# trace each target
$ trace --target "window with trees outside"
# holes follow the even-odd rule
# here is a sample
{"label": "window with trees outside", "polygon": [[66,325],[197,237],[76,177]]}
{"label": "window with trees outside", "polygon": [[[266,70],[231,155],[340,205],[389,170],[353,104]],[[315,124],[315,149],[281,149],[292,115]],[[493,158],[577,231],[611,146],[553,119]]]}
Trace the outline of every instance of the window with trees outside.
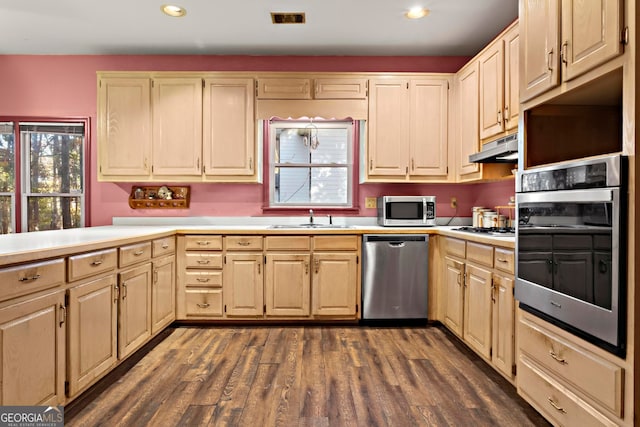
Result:
{"label": "window with trees outside", "polygon": [[311,121],[271,120],[269,126],[269,187],[270,207],[332,207],[343,208],[352,206],[353,191],[354,121]]}
{"label": "window with trees outside", "polygon": [[86,122],[2,122],[0,129],[0,233],[9,233],[18,231],[34,231],[83,227],[85,222],[85,164]]}

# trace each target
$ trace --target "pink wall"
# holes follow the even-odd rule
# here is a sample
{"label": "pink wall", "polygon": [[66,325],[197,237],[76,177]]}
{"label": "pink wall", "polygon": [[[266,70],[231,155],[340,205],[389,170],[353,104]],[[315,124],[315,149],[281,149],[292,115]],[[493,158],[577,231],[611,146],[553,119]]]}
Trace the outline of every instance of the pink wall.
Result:
{"label": "pink wall", "polygon": [[[455,72],[470,58],[464,57],[358,57],[336,56],[201,56],[197,55],[151,56],[102,55],[94,56],[0,55],[0,116],[27,117],[89,117],[91,121],[91,171],[96,169],[96,71],[141,71],[145,70],[170,71],[266,71],[371,72]],[[91,177],[90,225],[110,224],[112,216],[245,216],[262,214],[262,186],[254,184],[192,184],[191,207],[187,210],[133,210],[128,207],[127,199],[132,184],[98,183],[94,172]],[[466,185],[389,185],[365,184],[360,186],[360,204],[364,207],[364,198],[384,194],[428,194],[438,196],[437,213],[441,216],[455,215],[455,211],[449,207],[449,196],[456,196],[459,203],[458,216],[470,216],[471,207],[479,205],[492,206],[505,203],[513,192],[513,181],[497,183]],[[374,216],[376,211],[362,208],[359,215]]]}

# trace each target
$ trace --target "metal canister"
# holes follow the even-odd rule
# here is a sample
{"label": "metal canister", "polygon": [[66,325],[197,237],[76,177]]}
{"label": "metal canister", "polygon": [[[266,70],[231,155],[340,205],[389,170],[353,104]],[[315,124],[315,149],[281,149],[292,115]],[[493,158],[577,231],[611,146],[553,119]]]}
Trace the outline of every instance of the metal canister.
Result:
{"label": "metal canister", "polygon": [[480,226],[481,227],[486,228],[497,227],[498,216],[497,212],[493,211],[484,211],[482,215],[482,222]]}

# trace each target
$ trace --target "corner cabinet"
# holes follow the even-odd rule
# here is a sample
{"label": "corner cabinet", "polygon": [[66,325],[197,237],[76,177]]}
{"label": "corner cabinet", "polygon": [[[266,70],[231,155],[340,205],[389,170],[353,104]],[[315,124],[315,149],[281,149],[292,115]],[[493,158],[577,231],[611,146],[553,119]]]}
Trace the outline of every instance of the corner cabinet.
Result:
{"label": "corner cabinet", "polygon": [[520,54],[520,102],[527,101],[559,85],[563,82],[569,81],[621,54],[623,50],[621,38],[623,23],[622,15],[623,7],[623,0],[607,0],[587,2],[568,0],[552,0],[534,1],[520,0],[521,49]]}
{"label": "corner cabinet", "polygon": [[255,150],[254,99],[254,80],[250,78],[241,79],[221,78],[206,78],[204,82],[203,117],[203,157],[204,175],[206,179],[231,180],[235,177],[252,177],[255,173]]}
{"label": "corner cabinet", "polygon": [[369,80],[369,113],[366,175],[369,182],[403,182],[407,181],[426,182],[443,182],[448,180],[448,109],[449,77],[434,76],[430,78],[398,78],[394,77]]}
{"label": "corner cabinet", "polygon": [[513,382],[515,377],[515,345],[514,322],[515,304],[513,296],[514,266],[514,250],[447,237],[443,241],[445,246],[442,263],[445,290],[442,302],[443,308],[443,324],[461,338],[472,349],[486,360],[507,379]]}

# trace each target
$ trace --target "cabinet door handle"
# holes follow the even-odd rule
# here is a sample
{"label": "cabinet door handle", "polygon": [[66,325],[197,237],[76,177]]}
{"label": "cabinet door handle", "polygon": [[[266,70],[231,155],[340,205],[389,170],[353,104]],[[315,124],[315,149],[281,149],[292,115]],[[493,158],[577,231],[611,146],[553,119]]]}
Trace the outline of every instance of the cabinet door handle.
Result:
{"label": "cabinet door handle", "polygon": [[369,169],[372,170],[373,168],[373,161],[371,158],[369,164]]}
{"label": "cabinet door handle", "polygon": [[559,363],[564,365],[567,364],[567,360],[559,356],[552,350],[550,350],[549,353],[550,357],[557,361]]}
{"label": "cabinet door handle", "polygon": [[157,284],[158,282],[158,270],[156,270],[158,269],[154,270],[154,284]]}
{"label": "cabinet door handle", "polygon": [[508,105],[505,105],[504,110],[504,117],[505,123],[510,120],[509,107]]}
{"label": "cabinet door handle", "polygon": [[117,302],[119,298],[119,288],[116,283],[116,285],[114,285],[114,304],[117,303]]}
{"label": "cabinet door handle", "polygon": [[558,411],[566,414],[566,410],[557,404],[552,397],[548,397],[548,401],[552,407]]}
{"label": "cabinet door handle", "polygon": [[547,59],[547,65],[548,71],[552,71],[553,70],[552,65],[553,59],[553,49],[552,49],[548,52]]}
{"label": "cabinet door handle", "polygon": [[413,157],[411,160],[411,170],[414,171],[415,171],[415,162]]}
{"label": "cabinet door handle", "polygon": [[497,288],[494,283],[493,285],[492,283],[491,290],[491,299],[494,304],[496,303],[496,299],[495,294]]}
{"label": "cabinet door handle", "polygon": [[65,306],[61,304],[59,308],[60,308],[61,314],[61,319],[59,323],[59,327],[62,327],[66,322],[67,313],[66,306]]}
{"label": "cabinet door handle", "polygon": [[498,124],[502,124],[502,112],[500,109],[497,113],[497,122]]}
{"label": "cabinet door handle", "polygon": [[122,298],[123,300],[126,299],[127,293],[127,288],[126,283],[123,283],[122,286]]}
{"label": "cabinet door handle", "polygon": [[566,41],[562,44],[561,51],[561,60],[566,66],[568,63],[567,57],[568,53],[567,51],[568,49],[568,41]]}
{"label": "cabinet door handle", "polygon": [[315,273],[318,274],[319,272],[319,259],[317,258],[315,258],[314,263],[315,269]]}
{"label": "cabinet door handle", "polygon": [[305,262],[305,275],[308,275],[309,273],[309,263],[307,262]]}
{"label": "cabinet door handle", "polygon": [[249,160],[249,170],[252,170],[253,168],[253,164],[252,157],[250,157]]}
{"label": "cabinet door handle", "polygon": [[28,276],[27,276],[20,278],[19,279],[20,282],[26,282],[38,280],[42,276],[39,274],[34,274],[36,275]]}
{"label": "cabinet door handle", "polygon": [[259,262],[257,263],[258,275],[262,274],[261,273],[261,263]]}
{"label": "cabinet door handle", "polygon": [[211,305],[208,303],[197,303],[197,306],[204,309],[205,308],[207,308]]}

